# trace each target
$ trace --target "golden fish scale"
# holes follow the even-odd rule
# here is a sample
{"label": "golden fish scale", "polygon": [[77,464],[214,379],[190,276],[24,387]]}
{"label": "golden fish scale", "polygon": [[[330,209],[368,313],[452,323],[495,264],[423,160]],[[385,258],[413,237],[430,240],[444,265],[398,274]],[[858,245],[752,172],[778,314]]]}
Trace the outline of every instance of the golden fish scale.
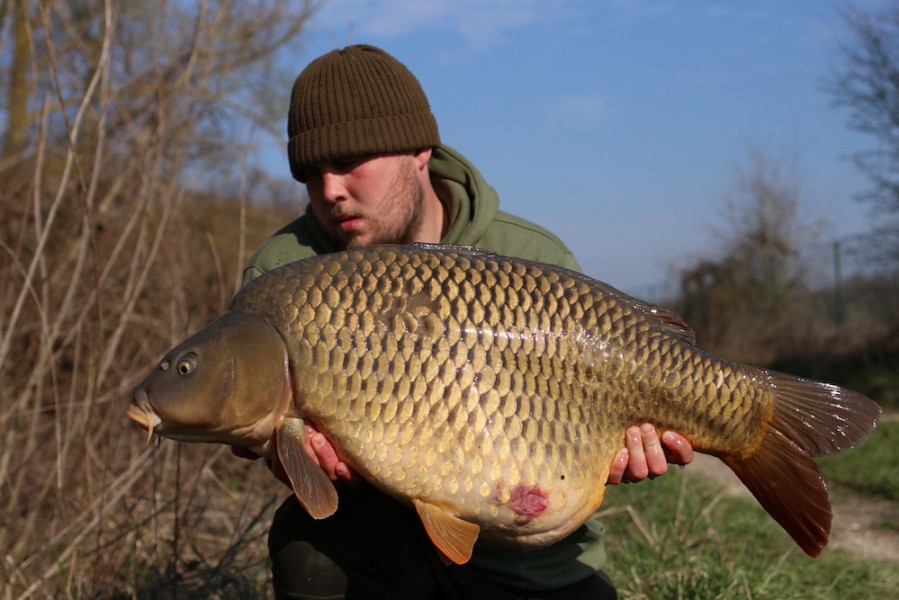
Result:
{"label": "golden fish scale", "polygon": [[549,495],[551,508],[589,502],[601,492],[610,460],[622,443],[627,424],[648,421],[686,433],[697,448],[738,455],[754,452],[771,411],[759,371],[718,360],[687,344],[616,290],[561,269],[484,254],[448,254],[420,248],[383,247],[319,257],[282,268],[278,279],[268,278],[269,285],[245,288],[231,307],[266,314],[288,340],[296,394],[296,414],[313,421],[333,438],[356,469],[400,495],[476,505],[481,517],[497,518],[516,485],[536,486]]}

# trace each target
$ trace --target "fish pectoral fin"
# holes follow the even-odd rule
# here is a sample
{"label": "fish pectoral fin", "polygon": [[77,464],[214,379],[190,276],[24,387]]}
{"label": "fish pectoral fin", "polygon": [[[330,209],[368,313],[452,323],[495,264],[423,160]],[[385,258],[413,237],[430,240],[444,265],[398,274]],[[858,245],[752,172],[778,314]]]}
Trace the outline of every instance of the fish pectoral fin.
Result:
{"label": "fish pectoral fin", "polygon": [[322,468],[307,455],[304,448],[305,432],[302,419],[284,418],[281,423],[276,435],[278,456],[290,481],[297,499],[307,512],[315,519],[322,519],[330,516],[337,510],[338,498],[335,487]]}
{"label": "fish pectoral fin", "polygon": [[421,521],[432,543],[451,561],[456,564],[465,564],[470,559],[474,544],[478,537],[480,529],[478,525],[459,518],[451,514],[441,507],[418,499],[413,499],[413,504]]}

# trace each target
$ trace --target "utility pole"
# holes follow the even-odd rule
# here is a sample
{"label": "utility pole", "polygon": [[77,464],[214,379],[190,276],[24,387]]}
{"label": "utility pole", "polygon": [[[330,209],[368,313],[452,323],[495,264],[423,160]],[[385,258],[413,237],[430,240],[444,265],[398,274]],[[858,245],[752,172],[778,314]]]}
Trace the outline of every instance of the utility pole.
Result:
{"label": "utility pole", "polygon": [[842,256],[841,243],[838,239],[833,242],[833,258],[834,280],[833,291],[834,289],[834,320],[837,325],[842,324],[845,316],[845,310],[843,301],[842,276]]}

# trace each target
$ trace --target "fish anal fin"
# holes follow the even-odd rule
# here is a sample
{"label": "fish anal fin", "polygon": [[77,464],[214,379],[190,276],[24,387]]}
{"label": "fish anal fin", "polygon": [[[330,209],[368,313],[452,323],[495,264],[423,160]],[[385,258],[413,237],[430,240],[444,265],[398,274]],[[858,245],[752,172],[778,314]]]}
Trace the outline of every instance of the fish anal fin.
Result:
{"label": "fish anal fin", "polygon": [[335,487],[322,468],[307,455],[304,448],[305,432],[302,419],[292,418],[284,418],[276,433],[278,456],[287,475],[298,501],[313,518],[322,519],[330,516],[337,510],[338,498]]}
{"label": "fish anal fin", "polygon": [[455,564],[465,564],[470,559],[474,544],[478,537],[480,530],[479,526],[454,516],[439,506],[425,502],[419,499],[413,499],[413,504],[421,521],[431,541],[443,555]]}
{"label": "fish anal fin", "polygon": [[746,460],[722,456],[723,461],[729,466],[765,509],[809,556],[818,556],[827,544],[832,520],[832,514],[825,483],[813,459],[803,449],[776,430],[769,430],[758,451]]}

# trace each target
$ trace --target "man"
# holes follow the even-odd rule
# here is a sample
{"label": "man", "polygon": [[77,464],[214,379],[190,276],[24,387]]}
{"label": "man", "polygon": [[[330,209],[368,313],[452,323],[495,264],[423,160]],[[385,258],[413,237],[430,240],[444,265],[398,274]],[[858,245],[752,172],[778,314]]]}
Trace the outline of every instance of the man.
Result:
{"label": "man", "polygon": [[[440,242],[476,246],[497,253],[579,269],[573,255],[557,237],[540,227],[499,210],[497,194],[465,158],[440,142],[437,125],[419,82],[405,66],[380,49],[360,44],[331,52],[312,62],[294,82],[288,120],[288,154],[292,176],[306,184],[310,203],[305,214],[277,232],[255,252],[245,272],[245,282],[281,265],[318,254],[384,243]],[[615,590],[600,571],[605,559],[601,525],[593,519],[553,547],[525,553],[508,551],[479,541],[470,562],[462,566],[444,564],[429,543],[414,513],[357,479],[323,434],[309,430],[306,449],[332,480],[349,482],[340,492],[340,508],[334,516],[320,521],[311,520],[292,495],[277,511],[269,537],[275,591],[278,598],[386,597],[401,598],[615,598]],[[670,431],[663,434],[664,447],[651,424],[629,429],[625,447],[613,463],[609,484],[665,473],[668,459],[681,465],[692,461],[692,448],[684,438]]]}

